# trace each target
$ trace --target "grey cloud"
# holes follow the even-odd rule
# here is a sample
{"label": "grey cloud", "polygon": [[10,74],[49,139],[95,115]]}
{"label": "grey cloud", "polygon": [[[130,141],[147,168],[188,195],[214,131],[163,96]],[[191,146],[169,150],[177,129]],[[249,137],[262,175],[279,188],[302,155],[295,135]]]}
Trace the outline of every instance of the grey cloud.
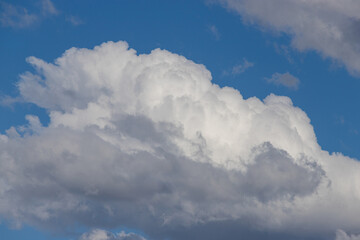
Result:
{"label": "grey cloud", "polygon": [[[2,199],[3,206],[0,210],[1,214],[8,219],[49,228],[57,227],[65,229],[78,222],[87,226],[108,228],[125,225],[150,231],[165,232],[177,226],[188,226],[215,218],[233,220],[243,217],[240,209],[245,208],[251,209],[257,205],[253,201],[263,202],[280,200],[291,201],[295,197],[300,197],[312,194],[320,183],[323,170],[298,165],[284,152],[274,148],[268,143],[254,150],[255,160],[246,173],[235,171],[229,172],[222,168],[214,167],[207,163],[198,163],[179,155],[179,149],[169,152],[170,147],[165,147],[170,138],[160,137],[153,153],[143,150],[130,153],[122,152],[100,139],[89,130],[84,133],[61,129],[44,130],[41,136],[30,136],[23,140],[9,140],[8,144],[2,146],[1,178],[6,187]],[[147,141],[147,136],[140,135],[139,141]],[[142,127],[140,121],[134,121],[134,126]],[[154,136],[164,134],[157,131],[152,134]],[[254,213],[250,215],[254,218],[261,217]],[[126,137],[139,137],[137,133]],[[147,221],[138,222],[139,217]],[[240,210],[233,210],[234,205]],[[63,224],[59,226],[59,218]],[[149,123],[145,123],[149,130]],[[295,184],[301,180],[302,184]]]}
{"label": "grey cloud", "polygon": [[292,198],[296,196],[304,196],[312,193],[320,183],[325,173],[320,166],[306,166],[306,159],[302,159],[305,166],[300,166],[296,164],[286,152],[276,149],[269,143],[264,143],[263,145],[256,148],[255,151],[260,153],[255,158],[255,163],[249,166],[243,181],[247,185],[246,190],[248,194],[256,196],[260,201],[267,201],[279,197],[284,197],[284,196]]}
{"label": "grey cloud", "polygon": [[231,71],[227,71],[227,70],[223,72],[223,75],[228,75],[233,74],[231,75],[236,75],[240,74],[244,72],[249,68],[250,68],[254,66],[254,63],[250,62],[246,59],[244,58],[242,63],[236,65],[232,67]]}
{"label": "grey cloud", "polygon": [[360,8],[360,1],[348,0],[339,1],[335,0],[306,1],[286,0],[273,0],[269,1],[259,0],[216,0],[228,8],[235,11],[240,14],[247,23],[260,25],[264,29],[269,29],[276,32],[282,32],[290,35],[292,39],[291,43],[293,47],[301,51],[308,50],[315,50],[323,56],[342,63],[350,73],[358,76],[360,72],[360,40],[359,36]]}
{"label": "grey cloud", "polygon": [[336,231],[336,236],[335,240],[360,240],[360,235],[355,235],[351,234],[349,235],[345,232],[344,231],[339,229],[339,230]]}
{"label": "grey cloud", "polygon": [[300,82],[300,80],[296,77],[287,72],[282,74],[280,73],[275,73],[270,77],[272,78],[266,78],[266,81],[270,83],[272,83],[276,85],[281,85],[294,90],[297,90],[299,86]]}
{"label": "grey cloud", "polygon": [[299,230],[294,232],[289,231],[265,230],[254,224],[254,219],[250,218],[243,218],[245,219],[235,221],[217,220],[207,223],[199,224],[191,228],[172,229],[171,235],[174,236],[171,240],[198,239],[214,240],[223,239],[234,239],[234,235],[240,239],[253,240],[290,240],[326,240],[333,239],[333,234],[311,233],[304,231]]}

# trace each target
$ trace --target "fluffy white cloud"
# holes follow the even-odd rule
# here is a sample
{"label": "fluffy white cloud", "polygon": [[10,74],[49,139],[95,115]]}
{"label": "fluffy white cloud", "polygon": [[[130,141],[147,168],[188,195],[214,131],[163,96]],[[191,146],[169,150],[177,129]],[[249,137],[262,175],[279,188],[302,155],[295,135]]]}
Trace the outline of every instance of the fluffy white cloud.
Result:
{"label": "fluffy white cloud", "polygon": [[[37,72],[22,74],[18,87],[22,98],[48,110],[50,118],[49,126],[42,126],[36,116],[27,116],[29,126],[13,127],[0,137],[0,217],[15,223],[25,223],[50,229],[55,227],[65,229],[78,224],[96,228],[112,228],[123,226],[141,229],[152,238],[187,239],[214,239],[247,234],[248,239],[264,239],[276,236],[321,236],[335,233],[336,229],[343,229],[348,232],[359,230],[360,163],[353,159],[321,150],[308,117],[302,110],[294,106],[289,98],[271,95],[262,101],[256,98],[243,99],[239,92],[231,88],[222,88],[211,83],[211,74],[205,67],[164,50],[157,49],[148,54],[138,55],[124,42],[107,42],[90,50],[71,48],[53,63],[47,63],[34,57],[27,58]],[[107,237],[108,233],[99,230],[95,235]]]}
{"label": "fluffy white cloud", "polygon": [[292,36],[292,46],[300,51],[309,50],[314,50],[320,53],[322,56],[331,58],[344,64],[350,73],[356,75],[360,75],[360,36],[358,30],[360,26],[360,2],[356,0],[252,0],[213,0],[213,2],[220,2],[228,8],[235,11],[240,14],[246,22],[259,24],[262,27],[278,32],[283,32]]}

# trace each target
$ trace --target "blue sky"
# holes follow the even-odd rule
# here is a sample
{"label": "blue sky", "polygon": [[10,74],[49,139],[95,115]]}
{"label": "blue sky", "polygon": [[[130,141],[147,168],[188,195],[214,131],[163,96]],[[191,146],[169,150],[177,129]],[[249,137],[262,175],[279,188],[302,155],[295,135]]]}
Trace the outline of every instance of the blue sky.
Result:
{"label": "blue sky", "polygon": [[[360,159],[359,143],[360,139],[360,114],[357,108],[360,98],[358,91],[360,87],[360,66],[355,64],[356,57],[346,55],[349,50],[343,46],[354,47],[353,52],[358,53],[358,35],[354,34],[350,36],[344,29],[349,25],[358,31],[358,20],[360,16],[348,9],[357,9],[360,5],[353,1],[344,1],[345,5],[350,7],[344,10],[331,1],[325,4],[324,10],[315,11],[307,15],[308,6],[299,6],[295,3],[282,5],[280,1],[274,1],[273,7],[261,9],[261,0],[252,5],[245,1],[207,1],[203,0],[191,1],[127,1],[86,1],[52,0],[11,1],[1,0],[0,5],[0,67],[1,73],[0,90],[2,101],[0,108],[0,130],[4,136],[9,128],[28,124],[25,115],[37,115],[45,129],[50,121],[49,113],[56,110],[46,106],[46,99],[36,100],[20,92],[18,86],[19,81],[23,81],[20,75],[28,71],[36,72],[26,60],[30,55],[51,63],[68,49],[75,47],[92,49],[104,42],[113,41],[124,41],[139,54],[149,54],[153,49],[160,48],[182,56],[198,64],[204,65],[211,73],[213,83],[223,87],[227,86],[238,90],[245,99],[255,97],[261,100],[272,94],[289,97],[295,106],[305,112],[311,121],[318,143],[322,149],[331,153],[338,152],[353,159]],[[77,239],[78,236],[69,236],[65,233],[59,233],[60,238],[54,237],[51,226],[37,222],[32,224],[31,218],[24,219],[23,223],[26,227],[11,231],[11,221],[20,221],[2,211],[0,217],[2,221],[0,233],[6,239]],[[78,218],[70,220],[87,229],[103,227],[118,233],[125,226],[161,239],[165,236],[172,240],[171,230],[158,231],[146,229],[137,229],[138,225],[133,222],[120,221],[111,225],[81,222]],[[315,20],[326,21],[332,13],[339,17],[338,22],[326,22],[342,36],[341,40],[326,38],[325,34],[319,33]],[[315,18],[314,25],[303,24],[304,28],[300,28],[295,20],[287,20],[284,12],[301,14]],[[338,225],[335,230],[347,228]],[[354,27],[348,19],[354,19]],[[332,50],[339,46],[338,52]],[[315,34],[322,34],[323,39]],[[272,15],[285,16],[277,18]],[[276,12],[277,4],[281,5]]]}

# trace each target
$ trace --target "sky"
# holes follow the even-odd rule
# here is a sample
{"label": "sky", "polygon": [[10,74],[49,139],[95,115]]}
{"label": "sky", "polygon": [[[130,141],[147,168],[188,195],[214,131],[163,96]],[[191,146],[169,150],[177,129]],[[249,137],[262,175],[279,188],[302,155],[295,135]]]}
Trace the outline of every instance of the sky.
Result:
{"label": "sky", "polygon": [[105,1],[67,0],[0,0],[0,237],[9,240],[90,240],[279,239],[311,239],[360,240],[360,163],[360,114],[356,107],[360,102],[360,2],[356,0],[186,0],[182,1],[110,0]]}

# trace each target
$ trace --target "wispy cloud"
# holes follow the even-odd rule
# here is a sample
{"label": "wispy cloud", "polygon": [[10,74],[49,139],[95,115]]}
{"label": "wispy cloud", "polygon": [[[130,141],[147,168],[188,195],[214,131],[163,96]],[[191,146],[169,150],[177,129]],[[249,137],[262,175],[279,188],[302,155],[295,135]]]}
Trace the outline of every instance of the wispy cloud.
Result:
{"label": "wispy cloud", "polygon": [[24,28],[30,26],[39,20],[39,17],[35,14],[29,13],[29,11],[25,8],[20,6],[16,6],[5,2],[0,2],[1,9],[0,16],[0,20],[1,24],[3,27]]}
{"label": "wispy cloud", "polygon": [[0,99],[0,106],[9,107],[9,108],[13,108],[15,104],[19,103],[23,103],[25,101],[22,98],[18,96],[19,97],[13,97],[5,95],[6,96],[1,96]]}
{"label": "wispy cloud", "polygon": [[67,18],[66,16],[66,21],[70,23],[75,26],[78,26],[84,24],[84,21],[78,17],[76,16],[68,16]]}
{"label": "wispy cloud", "polygon": [[292,75],[288,72],[282,74],[280,73],[275,73],[270,77],[272,78],[265,78],[268,83],[272,83],[276,85],[281,85],[294,90],[297,90],[299,86],[300,82],[300,80],[296,77]]}
{"label": "wispy cloud", "polygon": [[49,0],[42,0],[39,2],[41,7],[42,8],[37,11],[31,13],[27,8],[20,6],[4,2],[0,2],[1,9],[0,16],[0,22],[3,27],[22,28],[29,27],[38,22],[40,22],[46,18],[53,15],[58,15],[59,11],[55,7],[53,3]]}
{"label": "wispy cloud", "polygon": [[290,48],[287,46],[282,44],[280,45],[276,43],[274,43],[274,47],[276,52],[281,55],[285,57],[289,63],[294,63],[294,59],[292,57],[290,53]]}
{"label": "wispy cloud", "polygon": [[218,29],[215,25],[210,25],[208,28],[209,30],[215,38],[217,40],[219,40],[221,35],[220,34],[219,30]]}
{"label": "wispy cloud", "polygon": [[254,66],[254,63],[250,62],[246,59],[244,57],[243,61],[244,62],[237,65],[235,65],[232,69],[232,74],[236,75],[239,74],[243,73],[244,72],[249,68]]}
{"label": "wispy cloud", "polygon": [[254,63],[249,61],[245,58],[242,59],[244,60],[240,63],[232,67],[231,70],[225,70],[223,73],[223,75],[228,75],[233,74],[231,75],[236,75],[240,74],[244,72],[248,69],[254,66]]}
{"label": "wispy cloud", "polygon": [[42,14],[46,16],[47,15],[55,15],[59,14],[59,12],[55,7],[51,0],[43,0],[41,1],[42,9]]}

